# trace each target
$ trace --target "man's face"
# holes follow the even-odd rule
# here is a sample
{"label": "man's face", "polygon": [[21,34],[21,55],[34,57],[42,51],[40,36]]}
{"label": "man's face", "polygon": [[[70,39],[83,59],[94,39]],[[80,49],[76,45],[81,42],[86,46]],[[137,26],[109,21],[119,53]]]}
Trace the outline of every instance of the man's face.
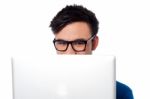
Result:
{"label": "man's face", "polygon": [[[84,22],[74,22],[70,24],[65,26],[64,28],[55,35],[55,40],[70,41],[78,41],[78,43],[76,43],[72,44],[73,45],[78,47],[76,48],[80,47],[78,48],[83,48],[79,45],[83,43],[79,41],[87,41],[87,43],[85,47],[85,50],[81,51],[76,51],[72,48],[71,44],[70,44],[69,44],[67,49],[64,51],[58,51],[57,49],[57,54],[92,54],[92,50],[96,49],[98,42],[98,37],[96,36],[92,42],[92,39],[88,39],[91,38],[91,30],[88,24]],[[59,44],[63,44],[65,43],[61,43]]]}

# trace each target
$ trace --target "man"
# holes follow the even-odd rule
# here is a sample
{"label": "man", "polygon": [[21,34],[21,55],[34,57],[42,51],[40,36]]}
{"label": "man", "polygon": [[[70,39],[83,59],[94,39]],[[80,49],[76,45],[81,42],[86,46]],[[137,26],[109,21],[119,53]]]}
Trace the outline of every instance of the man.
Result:
{"label": "man", "polygon": [[[94,13],[86,8],[82,7],[84,6],[76,5],[69,5],[71,6],[67,6],[64,8],[59,12],[57,14],[53,19],[51,22],[50,26],[55,36],[55,38],[53,41],[55,47],[58,54],[92,54],[92,51],[96,49],[98,45],[99,39],[97,35],[98,31],[98,25],[99,23]],[[116,83],[117,88],[116,97],[118,99],[133,99],[133,97],[131,89],[127,86],[119,82]]]}

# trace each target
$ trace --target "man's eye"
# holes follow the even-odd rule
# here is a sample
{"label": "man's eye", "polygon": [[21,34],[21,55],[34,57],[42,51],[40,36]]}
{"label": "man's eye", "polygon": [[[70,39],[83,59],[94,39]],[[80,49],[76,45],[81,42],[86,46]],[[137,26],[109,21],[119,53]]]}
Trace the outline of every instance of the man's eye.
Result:
{"label": "man's eye", "polygon": [[85,41],[76,41],[72,43],[75,45],[84,45],[85,43]]}
{"label": "man's eye", "polygon": [[61,45],[65,45],[68,44],[64,41],[58,41],[57,44]]}

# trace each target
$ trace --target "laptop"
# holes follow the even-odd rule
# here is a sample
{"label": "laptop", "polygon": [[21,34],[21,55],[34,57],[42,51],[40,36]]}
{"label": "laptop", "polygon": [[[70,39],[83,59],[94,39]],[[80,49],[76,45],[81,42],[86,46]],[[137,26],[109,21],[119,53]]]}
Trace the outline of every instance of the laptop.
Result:
{"label": "laptop", "polygon": [[29,56],[13,57],[12,60],[13,85],[13,99],[116,99],[115,97],[116,93],[115,88],[115,81],[116,83],[115,76],[115,57],[113,56],[88,55],[51,55],[49,56],[39,56],[37,57],[33,56]]}

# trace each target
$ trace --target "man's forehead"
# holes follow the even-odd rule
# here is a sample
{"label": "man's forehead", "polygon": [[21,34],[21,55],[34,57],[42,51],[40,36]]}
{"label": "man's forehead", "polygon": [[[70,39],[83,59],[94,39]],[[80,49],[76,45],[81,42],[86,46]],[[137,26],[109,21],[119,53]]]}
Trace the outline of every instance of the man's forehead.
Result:
{"label": "man's forehead", "polygon": [[55,33],[55,38],[62,39],[70,40],[79,39],[86,39],[90,37],[91,35],[91,31],[88,24],[84,22],[75,22],[71,24],[69,24],[66,26],[60,31],[56,34]]}
{"label": "man's forehead", "polygon": [[55,36],[55,39],[66,40],[67,41],[80,40],[81,39],[86,40],[90,37],[84,37],[86,36],[80,37],[82,36],[76,37],[69,37],[63,36],[65,37],[59,37]]}

